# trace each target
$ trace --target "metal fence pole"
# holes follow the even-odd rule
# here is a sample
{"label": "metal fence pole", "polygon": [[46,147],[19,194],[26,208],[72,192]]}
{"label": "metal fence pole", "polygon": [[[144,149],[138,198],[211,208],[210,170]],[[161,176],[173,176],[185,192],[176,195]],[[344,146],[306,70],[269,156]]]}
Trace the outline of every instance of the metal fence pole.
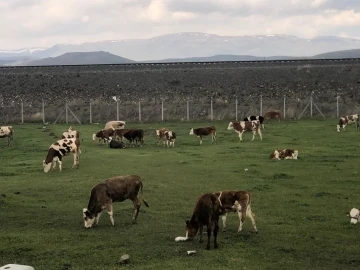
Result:
{"label": "metal fence pole", "polygon": [[263,102],[262,95],[260,95],[260,115],[262,115],[263,111]]}
{"label": "metal fence pole", "polygon": [[187,102],[187,121],[189,121],[189,99]]}
{"label": "metal fence pole", "polygon": [[238,100],[236,95],[235,108],[235,113],[236,115],[235,116],[237,122],[238,120]]}
{"label": "metal fence pole", "polygon": [[117,112],[117,121],[119,121],[119,104],[118,100],[116,100]]}
{"label": "metal fence pole", "polygon": [[283,119],[287,118],[286,117],[286,97],[284,94],[283,107]]}
{"label": "metal fence pole", "polygon": [[42,100],[42,112],[43,124],[45,124],[45,109],[44,100]]}
{"label": "metal fence pole", "polygon": [[211,107],[210,109],[211,111],[210,110],[211,115],[211,121],[213,121],[213,99],[211,96],[211,105],[210,103]]}
{"label": "metal fence pole", "polygon": [[313,115],[313,98],[311,93],[310,102],[310,116],[312,119]]}
{"label": "metal fence pole", "polygon": [[24,124],[24,110],[23,103],[21,100],[21,124]]}
{"label": "metal fence pole", "polygon": [[337,113],[337,118],[339,118],[339,98],[338,93],[336,99]]}
{"label": "metal fence pole", "polygon": [[141,104],[140,100],[138,104],[139,114],[139,122],[141,122]]}
{"label": "metal fence pole", "polygon": [[164,121],[164,102],[162,98],[161,105],[161,121]]}
{"label": "metal fence pole", "polygon": [[92,123],[92,102],[90,99],[89,108],[89,119],[91,125]]}
{"label": "metal fence pole", "polygon": [[65,112],[66,120],[66,124],[68,124],[68,104],[66,101],[65,106]]}

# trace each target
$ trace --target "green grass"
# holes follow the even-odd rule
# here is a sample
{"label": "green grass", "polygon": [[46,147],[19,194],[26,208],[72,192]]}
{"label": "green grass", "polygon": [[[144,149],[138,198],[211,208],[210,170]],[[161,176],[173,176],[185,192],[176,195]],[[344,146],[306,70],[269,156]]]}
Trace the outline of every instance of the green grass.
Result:
{"label": "green grass", "polygon": [[[359,226],[351,226],[345,213],[353,207],[359,207],[359,135],[354,126],[348,126],[346,132],[336,133],[336,120],[311,120],[273,122],[266,126],[261,142],[258,137],[251,142],[251,134],[245,133],[244,142],[239,143],[237,135],[232,131],[226,131],[228,122],[216,122],[218,144],[211,145],[211,137],[205,138],[202,146],[198,145],[197,138],[189,135],[190,128],[204,126],[210,123],[174,123],[128,124],[127,127],[142,127],[145,131],[145,144],[143,148],[109,149],[91,140],[91,134],[104,126],[94,125],[72,126],[81,131],[83,140],[79,169],[71,169],[73,160],[71,156],[64,158],[63,171],[44,173],[41,165],[48,148],[56,139],[48,134],[52,132],[58,136],[68,128],[64,125],[49,126],[44,130],[42,125],[15,125],[15,141],[9,148],[3,138],[0,143],[0,266],[10,263],[29,264],[37,269],[248,269],[358,269],[360,263],[359,254]],[[259,233],[253,235],[250,219],[246,220],[243,232],[237,236],[238,220],[236,213],[228,215],[228,232],[219,232],[219,249],[207,251],[205,247],[206,243],[198,244],[198,237],[193,241],[175,243],[174,238],[185,234],[185,220],[191,217],[196,198],[201,194],[227,189],[248,190],[252,195],[252,208],[255,214]],[[150,209],[142,205],[137,224],[131,225],[133,209],[131,201],[114,204],[115,227],[111,226],[107,213],[103,214],[97,227],[90,229],[83,228],[82,209],[87,206],[90,189],[102,180],[113,175],[137,174],[143,178],[144,190],[143,195],[150,205]],[[166,126],[177,132],[178,136],[174,150],[157,146],[154,129]],[[286,147],[298,149],[301,160],[270,161],[268,156],[272,150]],[[117,262],[124,253],[130,254],[130,265],[120,266]],[[198,250],[195,256],[186,255],[186,250]]]}

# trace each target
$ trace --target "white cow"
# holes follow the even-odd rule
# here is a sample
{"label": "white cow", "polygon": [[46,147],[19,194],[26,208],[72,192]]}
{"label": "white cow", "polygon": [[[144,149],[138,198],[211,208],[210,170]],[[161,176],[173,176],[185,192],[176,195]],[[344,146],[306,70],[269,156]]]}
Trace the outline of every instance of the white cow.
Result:
{"label": "white cow", "polygon": [[14,130],[12,126],[1,126],[0,129],[0,138],[7,138],[8,140],[8,145],[10,145],[12,140],[13,140],[13,136]]}
{"label": "white cow", "polygon": [[126,122],[124,121],[111,121],[107,122],[104,128],[106,130],[111,128],[116,129],[124,129],[125,127]]}
{"label": "white cow", "polygon": [[356,208],[352,208],[347,214],[350,218],[350,223],[355,225],[356,224],[360,221],[360,209]]}

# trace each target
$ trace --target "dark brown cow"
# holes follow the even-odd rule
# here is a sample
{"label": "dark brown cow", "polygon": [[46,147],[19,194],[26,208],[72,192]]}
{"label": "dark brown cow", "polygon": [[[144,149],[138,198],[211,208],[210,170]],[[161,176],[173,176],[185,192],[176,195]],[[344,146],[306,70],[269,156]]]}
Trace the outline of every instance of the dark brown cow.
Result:
{"label": "dark brown cow", "polygon": [[[128,199],[132,201],[134,205],[134,213],[133,217],[132,222],[135,223],[140,209],[141,203],[138,197],[139,192],[142,193],[143,185],[140,177],[136,175],[127,175],[125,176],[116,176],[108,179],[96,185],[92,188],[90,197],[87,208],[83,209],[84,226],[87,228],[90,228],[98,224],[99,219],[103,210],[106,209],[110,217],[110,221],[114,227],[113,210],[113,202],[120,202],[124,201]],[[149,207],[148,203],[143,199],[142,200],[147,207]]]}
{"label": "dark brown cow", "polygon": [[270,155],[270,159],[278,160],[285,159],[298,159],[298,150],[290,149],[277,149],[279,150],[274,150]]}
{"label": "dark brown cow", "polygon": [[116,137],[116,130],[112,128],[108,128],[110,129],[105,129],[98,131],[95,135],[94,133],[92,137],[94,142],[97,137],[99,140],[99,142],[102,141],[105,143],[110,141],[110,137]]}
{"label": "dark brown cow", "polygon": [[359,115],[357,114],[353,114],[355,115],[349,115],[344,117],[340,117],[337,127],[337,132],[340,132],[341,127],[342,128],[344,132],[345,130],[346,125],[353,124],[355,124],[357,129],[359,129]]}
{"label": "dark brown cow", "polygon": [[271,111],[267,112],[264,116],[264,119],[267,120],[274,119],[278,118],[279,122],[281,119],[281,113],[278,111]]}
{"label": "dark brown cow", "polygon": [[[249,192],[245,191],[232,190],[230,191],[222,191],[214,193],[219,201],[221,202],[221,206],[225,209],[232,209],[238,213],[239,220],[240,224],[238,229],[238,233],[242,231],[243,224],[247,215],[250,218],[253,226],[254,232],[258,232],[255,221],[255,216],[251,209],[251,197]],[[226,229],[226,224],[227,212],[222,216],[223,226],[223,231],[227,230]]]}
{"label": "dark brown cow", "polygon": [[191,220],[186,220],[186,239],[192,239],[196,236],[199,230],[200,238],[200,243],[202,242],[203,228],[205,225],[207,228],[207,233],[208,239],[206,249],[210,250],[210,243],[211,233],[213,233],[214,241],[214,248],[218,248],[217,237],[219,227],[218,223],[220,214],[224,214],[224,211],[220,204],[220,202],[214,193],[208,193],[200,196],[197,200]]}
{"label": "dark brown cow", "polygon": [[260,140],[262,140],[262,135],[259,121],[241,121],[239,122],[230,122],[227,129],[229,130],[233,130],[237,133],[238,133],[240,141],[243,141],[242,136],[243,133],[247,131],[251,131],[253,134],[252,140],[254,140],[256,133],[258,133],[260,137]]}
{"label": "dark brown cow", "polygon": [[205,136],[212,134],[211,135],[212,139],[212,143],[215,142],[216,144],[216,130],[215,126],[211,126],[211,127],[198,128],[194,129],[194,128],[191,129],[189,134],[192,135],[196,135],[200,140],[200,146],[202,143],[202,137]]}
{"label": "dark brown cow", "polygon": [[160,128],[162,129],[158,129],[155,131],[158,138],[158,146],[160,143],[162,139],[163,141],[163,143],[165,147],[166,141],[165,132],[170,131],[166,128]]}
{"label": "dark brown cow", "polygon": [[143,139],[144,135],[144,131],[141,129],[118,129],[117,131],[116,129],[116,134],[121,138],[122,142],[124,138],[127,139],[134,147],[136,143],[136,145],[141,147],[142,146],[144,142]]}

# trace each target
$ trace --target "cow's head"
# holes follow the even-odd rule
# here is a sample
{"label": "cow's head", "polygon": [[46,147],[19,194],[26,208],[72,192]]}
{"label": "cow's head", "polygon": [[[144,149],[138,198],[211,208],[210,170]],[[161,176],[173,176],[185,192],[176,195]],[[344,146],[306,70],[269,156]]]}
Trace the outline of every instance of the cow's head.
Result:
{"label": "cow's head", "polygon": [[157,136],[160,136],[160,130],[157,130],[155,131]]}
{"label": "cow's head", "polygon": [[192,127],[189,134],[189,135],[193,135],[194,133],[194,129]]}
{"label": "cow's head", "polygon": [[84,208],[83,211],[84,227],[86,228],[90,228],[95,224],[96,216],[95,216],[92,214],[90,212],[87,208]]}
{"label": "cow's head", "polygon": [[44,172],[46,173],[50,171],[52,163],[51,162],[47,163],[45,162],[47,161],[43,160],[43,164]]}
{"label": "cow's head", "polygon": [[198,227],[197,226],[192,224],[189,220],[186,220],[186,238],[188,239],[192,239],[196,236],[198,231]]}
{"label": "cow's head", "polygon": [[348,214],[346,215],[350,217],[350,223],[355,225],[356,224],[357,224],[360,218],[360,210],[356,208],[352,208],[350,212],[346,213]]}
{"label": "cow's head", "polygon": [[298,159],[298,150],[294,150],[293,157],[293,159]]}
{"label": "cow's head", "polygon": [[230,122],[228,126],[227,130],[233,130],[234,128],[234,123],[232,122]]}
{"label": "cow's head", "polygon": [[92,137],[92,138],[94,142],[96,138],[96,134],[93,134]]}

